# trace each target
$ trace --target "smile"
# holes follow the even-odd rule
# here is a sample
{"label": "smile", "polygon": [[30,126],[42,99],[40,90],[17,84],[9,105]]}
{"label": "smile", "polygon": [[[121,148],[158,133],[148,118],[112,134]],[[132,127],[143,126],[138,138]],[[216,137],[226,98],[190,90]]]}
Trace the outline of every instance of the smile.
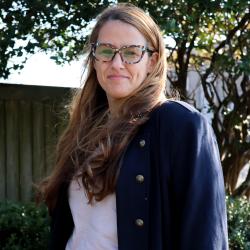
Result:
{"label": "smile", "polygon": [[110,75],[109,74],[108,79],[115,79],[113,80],[118,79],[128,79],[129,77],[121,75]]}

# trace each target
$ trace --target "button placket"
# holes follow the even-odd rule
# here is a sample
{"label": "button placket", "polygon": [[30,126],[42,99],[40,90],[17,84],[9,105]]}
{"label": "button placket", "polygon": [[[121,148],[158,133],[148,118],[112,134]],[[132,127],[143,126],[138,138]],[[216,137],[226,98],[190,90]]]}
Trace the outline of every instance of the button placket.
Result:
{"label": "button placket", "polygon": [[[139,202],[146,205],[145,202],[147,203],[147,199],[145,191],[146,185],[146,178],[144,174],[146,174],[144,166],[144,158],[141,157],[141,160],[139,164],[144,167],[142,169],[138,169],[138,171],[135,176],[135,180],[141,193],[140,194],[140,198],[142,198],[143,199],[137,202]],[[142,229],[145,228],[144,213],[144,209],[143,211],[142,211],[136,216],[134,222],[135,226]],[[140,154],[144,156],[147,154],[146,143],[146,139],[145,137],[141,137],[137,142],[140,149],[142,150]]]}

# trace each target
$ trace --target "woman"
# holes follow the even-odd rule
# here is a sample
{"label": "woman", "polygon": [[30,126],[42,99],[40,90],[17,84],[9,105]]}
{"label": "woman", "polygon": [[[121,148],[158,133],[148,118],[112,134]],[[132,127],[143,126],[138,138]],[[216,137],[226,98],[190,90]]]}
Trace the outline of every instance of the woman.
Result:
{"label": "woman", "polygon": [[83,87],[72,102],[69,124],[58,145],[56,168],[52,174],[42,185],[41,190],[52,217],[50,249],[109,250],[168,250],[173,249],[184,250],[227,250],[227,228],[223,179],[217,146],[211,128],[204,117],[193,108],[182,102],[166,100],[164,93],[166,78],[166,58],[164,44],[159,28],[151,18],[140,9],[131,5],[120,4],[105,10],[100,16],[90,36],[89,42],[91,49],[87,63],[88,75]]}

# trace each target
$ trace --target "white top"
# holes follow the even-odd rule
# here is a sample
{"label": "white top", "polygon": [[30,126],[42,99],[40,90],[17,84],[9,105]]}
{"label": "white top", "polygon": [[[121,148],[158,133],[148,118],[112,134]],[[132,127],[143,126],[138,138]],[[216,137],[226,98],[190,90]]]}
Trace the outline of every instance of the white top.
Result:
{"label": "white top", "polygon": [[88,200],[83,188],[81,181],[77,182],[76,180],[73,180],[70,185],[69,190],[69,203],[74,223],[74,228],[73,233],[69,239],[67,243],[66,250],[118,250],[117,228],[116,209],[116,199],[115,194],[108,195],[101,202],[94,201],[92,205],[88,204]]}

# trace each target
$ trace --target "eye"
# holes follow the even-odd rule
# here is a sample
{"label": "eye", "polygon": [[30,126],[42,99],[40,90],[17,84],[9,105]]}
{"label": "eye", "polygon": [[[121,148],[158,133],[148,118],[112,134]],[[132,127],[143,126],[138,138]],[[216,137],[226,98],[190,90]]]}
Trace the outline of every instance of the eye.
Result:
{"label": "eye", "polygon": [[125,50],[124,53],[126,55],[135,55],[136,54],[135,51],[134,51],[130,49],[129,50]]}
{"label": "eye", "polygon": [[101,50],[98,52],[104,55],[112,55],[113,54],[113,50],[108,48],[105,48]]}
{"label": "eye", "polygon": [[126,57],[140,57],[140,56],[142,52],[139,48],[135,47],[131,47],[133,48],[127,48],[123,50],[123,55]]}
{"label": "eye", "polygon": [[95,53],[97,57],[98,56],[110,58],[112,57],[114,53],[113,49],[104,45],[99,45],[101,46],[97,46],[96,49]]}

